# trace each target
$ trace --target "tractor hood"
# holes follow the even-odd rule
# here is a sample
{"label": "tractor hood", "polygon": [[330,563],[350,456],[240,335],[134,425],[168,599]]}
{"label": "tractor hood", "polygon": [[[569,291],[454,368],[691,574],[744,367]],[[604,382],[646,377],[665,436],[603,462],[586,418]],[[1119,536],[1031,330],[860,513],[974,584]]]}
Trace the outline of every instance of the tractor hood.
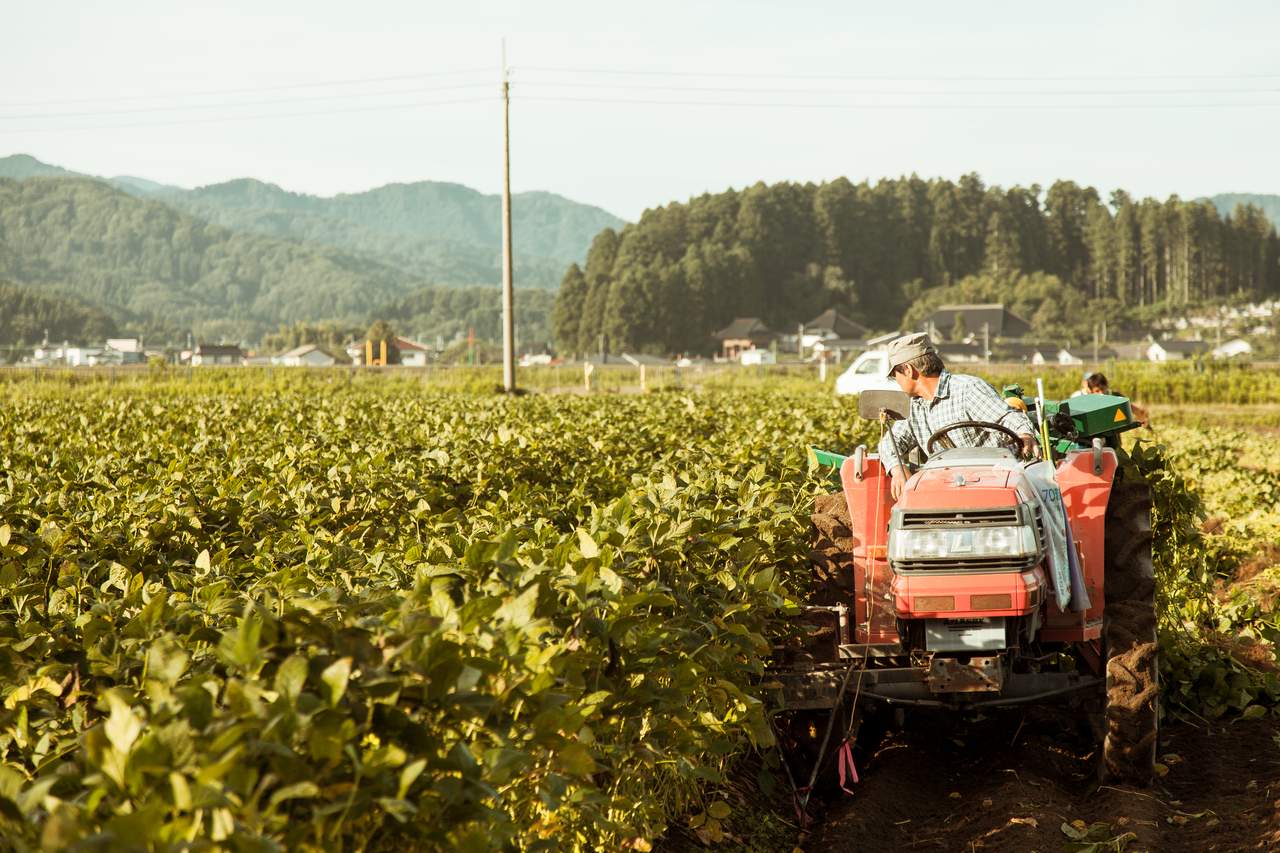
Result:
{"label": "tractor hood", "polygon": [[1017,489],[1011,484],[1011,470],[984,466],[954,466],[922,469],[909,483],[897,505],[904,510],[928,510],[946,508],[1004,507],[1016,505],[1019,501]]}

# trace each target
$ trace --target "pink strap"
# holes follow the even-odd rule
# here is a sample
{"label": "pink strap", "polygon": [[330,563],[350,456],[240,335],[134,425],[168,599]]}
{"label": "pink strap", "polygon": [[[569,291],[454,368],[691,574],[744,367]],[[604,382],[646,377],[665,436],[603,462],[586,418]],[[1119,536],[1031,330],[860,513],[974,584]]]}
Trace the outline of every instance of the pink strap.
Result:
{"label": "pink strap", "polygon": [[860,781],[853,757],[851,744],[847,739],[838,750],[838,764],[840,788],[852,796],[853,792],[846,786],[850,777],[853,783],[859,783]]}

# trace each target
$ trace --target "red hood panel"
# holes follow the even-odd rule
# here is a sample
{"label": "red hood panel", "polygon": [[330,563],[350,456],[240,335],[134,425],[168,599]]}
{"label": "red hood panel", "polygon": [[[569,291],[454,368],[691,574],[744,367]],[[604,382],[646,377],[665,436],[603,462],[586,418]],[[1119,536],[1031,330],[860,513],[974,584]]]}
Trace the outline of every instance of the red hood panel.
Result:
{"label": "red hood panel", "polygon": [[[958,507],[1009,506],[1018,504],[1018,490],[1010,483],[1011,471],[1002,469],[961,466],[920,471],[911,481],[897,505],[903,509],[927,510],[943,507]],[[959,485],[958,477],[963,477],[964,485]]]}

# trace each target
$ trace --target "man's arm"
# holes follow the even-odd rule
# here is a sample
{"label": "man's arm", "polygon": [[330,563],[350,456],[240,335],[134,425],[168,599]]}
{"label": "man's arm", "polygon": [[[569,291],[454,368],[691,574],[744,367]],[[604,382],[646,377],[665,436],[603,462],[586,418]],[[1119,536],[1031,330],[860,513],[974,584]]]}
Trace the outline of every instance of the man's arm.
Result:
{"label": "man's arm", "polygon": [[1036,446],[1036,430],[1027,413],[1009,406],[994,388],[984,381],[972,384],[972,391],[966,402],[967,415],[973,420],[999,424],[1010,429],[1022,437],[1024,451],[1030,454]]}
{"label": "man's arm", "polygon": [[891,476],[891,494],[894,500],[898,499],[907,478],[907,472],[901,455],[917,447],[918,443],[906,420],[892,422],[881,440],[878,447],[881,462],[884,468]]}

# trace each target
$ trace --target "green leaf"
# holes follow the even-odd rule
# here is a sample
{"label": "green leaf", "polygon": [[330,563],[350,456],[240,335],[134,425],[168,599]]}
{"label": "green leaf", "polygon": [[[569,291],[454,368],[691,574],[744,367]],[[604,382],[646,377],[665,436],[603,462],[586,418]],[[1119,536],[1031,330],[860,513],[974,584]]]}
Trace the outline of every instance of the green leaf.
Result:
{"label": "green leaf", "polygon": [[731,807],[725,801],[715,801],[706,809],[709,816],[718,820],[725,820],[731,815]]}
{"label": "green leaf", "polygon": [[253,609],[247,607],[245,614],[238,620],[235,630],[224,632],[219,647],[219,655],[228,663],[256,673],[265,661],[259,654],[262,626],[261,619]]}
{"label": "green leaf", "polygon": [[190,655],[171,637],[164,637],[152,645],[148,652],[148,673],[153,677],[171,686],[175,685],[186,671],[190,661]]}
{"label": "green leaf", "polygon": [[320,790],[316,784],[310,781],[304,781],[282,787],[274,792],[270,798],[268,807],[272,810],[276,809],[280,804],[289,800],[314,798],[320,794]]}
{"label": "green leaf", "polygon": [[34,677],[8,694],[4,700],[4,707],[11,710],[31,699],[38,692],[44,692],[55,697],[61,695],[61,687],[59,683],[51,678],[42,675]]}
{"label": "green leaf", "polygon": [[560,769],[569,774],[582,777],[588,776],[596,771],[596,763],[588,747],[582,743],[571,742],[557,752],[554,757],[556,764]]}
{"label": "green leaf", "polygon": [[397,799],[404,800],[413,784],[421,774],[425,768],[427,763],[425,759],[419,759],[410,763],[403,768],[400,774],[399,783],[397,793]]}
{"label": "green leaf", "polygon": [[273,687],[279,693],[285,696],[291,701],[296,701],[304,688],[309,669],[309,663],[307,659],[299,655],[292,655],[278,667],[273,680]]}
{"label": "green leaf", "polygon": [[351,671],[352,658],[344,657],[334,662],[322,672],[321,679],[328,689],[328,700],[331,707],[336,707],[346,692]]}
{"label": "green leaf", "polygon": [[174,807],[180,811],[185,811],[190,809],[192,805],[192,797],[190,787],[185,776],[181,773],[174,771],[169,774],[169,780],[173,798]]}
{"label": "green leaf", "polygon": [[500,608],[496,611],[495,616],[515,626],[525,626],[533,619],[540,592],[538,585],[534,584],[519,595],[506,599]]}
{"label": "green leaf", "polygon": [[589,559],[598,557],[600,552],[596,542],[588,532],[582,528],[577,528],[577,534],[579,541],[579,548],[582,556]]}
{"label": "green leaf", "polygon": [[122,755],[128,755],[145,724],[134,712],[131,706],[115,691],[109,691],[106,696],[110,710],[108,718],[104,725],[104,730],[109,743]]}

